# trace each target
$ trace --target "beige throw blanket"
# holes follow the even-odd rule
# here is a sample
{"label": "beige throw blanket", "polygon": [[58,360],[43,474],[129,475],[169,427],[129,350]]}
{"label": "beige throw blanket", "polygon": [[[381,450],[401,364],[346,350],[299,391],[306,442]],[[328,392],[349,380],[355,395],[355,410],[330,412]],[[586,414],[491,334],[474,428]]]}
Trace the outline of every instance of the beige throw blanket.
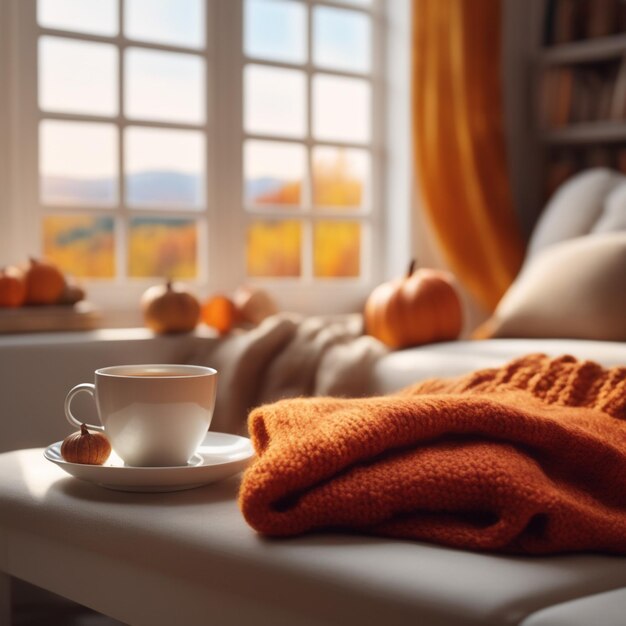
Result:
{"label": "beige throw blanket", "polygon": [[235,333],[216,342],[210,341],[190,357],[189,362],[214,367],[219,371],[218,394],[211,430],[232,433],[246,433],[248,412],[254,407],[281,399],[303,396],[331,396],[356,397],[367,395],[371,368],[376,361],[386,350],[382,344],[371,337],[363,335],[361,315],[305,317],[283,313],[269,318],[252,330]]}

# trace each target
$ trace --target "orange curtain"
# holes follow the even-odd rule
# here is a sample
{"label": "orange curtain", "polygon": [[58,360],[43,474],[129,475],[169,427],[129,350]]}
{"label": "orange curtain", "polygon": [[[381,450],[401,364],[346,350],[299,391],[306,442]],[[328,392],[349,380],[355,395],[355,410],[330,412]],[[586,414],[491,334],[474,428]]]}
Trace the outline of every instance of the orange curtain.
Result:
{"label": "orange curtain", "polygon": [[484,306],[492,310],[516,275],[523,256],[523,245],[514,213],[507,170],[503,126],[502,88],[500,79],[501,37],[501,0],[414,0],[413,93],[414,141],[417,167],[425,209],[450,268]]}

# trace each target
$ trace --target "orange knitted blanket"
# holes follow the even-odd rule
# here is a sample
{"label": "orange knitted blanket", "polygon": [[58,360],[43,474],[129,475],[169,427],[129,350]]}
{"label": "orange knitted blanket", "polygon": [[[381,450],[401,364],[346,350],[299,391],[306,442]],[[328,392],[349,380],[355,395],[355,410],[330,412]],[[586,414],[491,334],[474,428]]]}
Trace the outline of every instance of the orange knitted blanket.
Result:
{"label": "orange knitted blanket", "polygon": [[528,355],[499,368],[483,370],[457,379],[426,381],[392,396],[362,399],[319,398],[287,400],[253,410],[248,426],[258,457],[243,476],[239,504],[248,523],[262,534],[284,536],[324,529],[350,529],[372,534],[430,541],[460,548],[534,554],[574,551],[599,551],[626,554],[626,368],[606,369],[591,361],[579,361],[569,356],[552,359],[542,355]]}

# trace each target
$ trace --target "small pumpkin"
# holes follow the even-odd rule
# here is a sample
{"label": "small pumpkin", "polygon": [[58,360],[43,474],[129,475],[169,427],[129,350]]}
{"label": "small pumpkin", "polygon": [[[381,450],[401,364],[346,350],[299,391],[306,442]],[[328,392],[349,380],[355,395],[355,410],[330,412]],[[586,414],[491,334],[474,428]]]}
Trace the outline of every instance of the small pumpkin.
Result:
{"label": "small pumpkin", "polygon": [[233,296],[233,301],[239,318],[242,322],[251,324],[255,326],[259,324],[265,319],[278,312],[278,308],[275,302],[268,292],[262,289],[249,286],[242,286],[237,289]]}
{"label": "small pumpkin", "polygon": [[71,283],[67,283],[57,303],[57,304],[69,306],[73,305],[85,299],[86,294],[83,288],[76,284]]}
{"label": "small pumpkin", "polygon": [[444,271],[431,269],[415,269],[415,261],[412,261],[406,276],[383,284],[374,289],[366,302],[364,318],[366,332],[394,349],[402,348],[440,341],[455,340],[462,330],[462,309],[459,297],[450,274]]}
{"label": "small pumpkin", "polygon": [[237,311],[234,302],[224,295],[219,294],[211,297],[205,301],[202,307],[202,321],[207,325],[215,329],[221,334],[227,334],[234,326],[238,320]]}
{"label": "small pumpkin", "polygon": [[28,266],[25,272],[26,294],[25,303],[31,305],[49,305],[57,303],[65,287],[65,279],[63,273],[53,264],[46,261],[31,258]]}
{"label": "small pumpkin", "polygon": [[197,298],[181,283],[173,283],[169,279],[165,285],[156,285],[148,288],[142,297],[141,302],[145,325],[158,334],[191,332],[198,324],[200,316],[200,304]]}
{"label": "small pumpkin", "polygon": [[107,437],[103,434],[99,432],[90,433],[85,424],[82,424],[80,430],[66,437],[62,443],[61,450],[61,456],[67,462],[84,464],[101,465],[105,463],[109,457],[111,452],[111,445]]}
{"label": "small pumpkin", "polygon": [[26,296],[26,284],[24,274],[19,268],[9,266],[0,270],[0,307],[19,307],[24,303]]}

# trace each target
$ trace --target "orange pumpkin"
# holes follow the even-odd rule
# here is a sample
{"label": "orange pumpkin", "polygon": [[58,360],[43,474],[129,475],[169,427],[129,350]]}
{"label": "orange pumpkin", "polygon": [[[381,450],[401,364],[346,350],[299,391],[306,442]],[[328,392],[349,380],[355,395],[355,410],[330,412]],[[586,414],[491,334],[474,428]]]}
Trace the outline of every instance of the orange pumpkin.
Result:
{"label": "orange pumpkin", "polygon": [[63,273],[53,264],[42,260],[38,260],[31,258],[30,263],[25,272],[26,294],[25,303],[31,305],[50,305],[58,302],[65,288],[65,279]]}
{"label": "orange pumpkin", "polygon": [[239,319],[243,322],[251,324],[256,326],[268,317],[278,312],[278,308],[275,302],[268,292],[262,289],[249,286],[241,286],[234,293],[233,300]]}
{"label": "orange pumpkin", "polygon": [[238,320],[237,312],[234,302],[224,295],[214,295],[205,302],[202,307],[202,321],[215,329],[221,334],[226,334],[232,329]]}
{"label": "orange pumpkin", "polygon": [[19,307],[24,303],[26,296],[26,285],[23,272],[19,268],[13,267],[8,267],[0,270],[0,307]]}
{"label": "orange pumpkin", "polygon": [[164,285],[156,285],[146,290],[142,297],[141,302],[145,325],[157,333],[179,333],[192,331],[198,323],[200,315],[200,304],[197,299],[183,284],[168,282]]}
{"label": "orange pumpkin", "polygon": [[390,347],[396,349],[429,343],[456,339],[462,330],[462,310],[460,300],[450,275],[444,271],[429,269],[416,269],[413,261],[406,276],[378,286],[368,298],[365,308],[365,328],[367,333],[375,337]]}
{"label": "orange pumpkin", "polygon": [[71,306],[85,299],[86,298],[86,294],[84,289],[78,285],[74,283],[67,283],[57,303],[61,305]]}

